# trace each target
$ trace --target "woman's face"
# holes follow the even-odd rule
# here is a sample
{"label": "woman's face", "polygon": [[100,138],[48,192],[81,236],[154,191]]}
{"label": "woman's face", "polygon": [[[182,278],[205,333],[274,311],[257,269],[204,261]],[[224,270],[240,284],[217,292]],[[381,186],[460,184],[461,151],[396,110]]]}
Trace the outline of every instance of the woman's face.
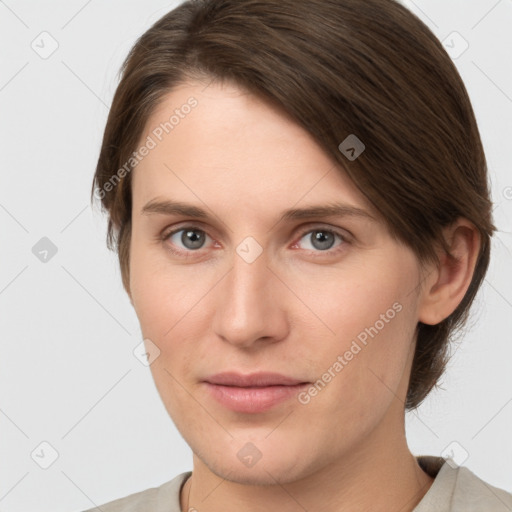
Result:
{"label": "woman's face", "polygon": [[[234,481],[271,484],[296,480],[340,460],[351,461],[372,453],[403,430],[403,414],[419,306],[417,286],[421,278],[416,257],[409,248],[394,241],[370,204],[306,131],[265,102],[231,85],[193,83],[174,88],[150,119],[140,143],[150,149],[133,171],[133,204],[130,255],[130,292],[150,357],[152,374],[166,409],[196,456],[216,474]],[[271,371],[306,384],[301,386],[277,386],[254,389],[207,384],[221,372],[236,372],[245,375]],[[305,209],[336,205],[354,209],[352,214],[300,213]],[[168,207],[177,202],[204,212],[204,216]]]}

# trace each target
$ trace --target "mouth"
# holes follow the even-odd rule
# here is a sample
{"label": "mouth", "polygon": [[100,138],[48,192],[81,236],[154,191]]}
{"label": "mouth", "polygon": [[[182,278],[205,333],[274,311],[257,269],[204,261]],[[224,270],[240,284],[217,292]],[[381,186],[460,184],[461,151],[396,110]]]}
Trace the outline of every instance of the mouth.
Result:
{"label": "mouth", "polygon": [[233,372],[226,372],[209,377],[203,383],[211,397],[226,408],[236,412],[256,414],[266,411],[289,400],[311,383],[274,373],[260,373],[244,375]]}

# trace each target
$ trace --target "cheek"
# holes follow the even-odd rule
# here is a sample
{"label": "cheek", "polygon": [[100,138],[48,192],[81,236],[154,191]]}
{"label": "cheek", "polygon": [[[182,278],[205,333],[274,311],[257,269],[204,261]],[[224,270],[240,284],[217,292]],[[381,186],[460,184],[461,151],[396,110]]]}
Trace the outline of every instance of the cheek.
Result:
{"label": "cheek", "polygon": [[337,391],[341,399],[338,403],[344,403],[361,420],[361,425],[371,423],[373,419],[380,417],[396,400],[404,402],[406,389],[404,382],[408,380],[409,362],[414,350],[414,310],[411,304],[402,302],[399,307],[387,311],[388,323],[373,314],[368,317],[369,322],[365,325],[353,336],[342,340],[343,347],[337,352],[342,355],[343,366],[337,386]]}
{"label": "cheek", "polygon": [[159,349],[159,354],[150,367],[157,389],[171,416],[175,422],[179,420],[179,416],[185,414],[182,406],[190,401],[190,396],[184,392],[183,387],[191,376],[196,376],[198,368],[208,368],[208,361],[203,360],[205,356],[200,340],[204,340],[211,323],[204,296],[208,285],[208,276],[203,276],[199,280],[197,271],[192,272],[191,267],[181,266],[161,265],[142,254],[134,256],[132,277],[133,291],[133,302],[143,337],[151,340]]}
{"label": "cheek", "polygon": [[130,287],[134,307],[144,335],[148,337],[165,338],[170,337],[179,321],[185,318],[189,310],[193,315],[193,306],[201,297],[198,289],[200,282],[187,265],[171,265],[163,247],[156,244],[146,248],[147,242],[135,232],[131,245],[130,270]]}
{"label": "cheek", "polygon": [[[401,312],[406,295],[402,292],[409,287],[393,268],[387,268],[383,265],[357,265],[348,264],[334,268],[309,266],[296,269],[287,269],[280,272],[281,279],[290,286],[294,293],[287,295],[289,302],[285,308],[294,313],[298,319],[298,312],[305,323],[306,318],[311,328],[315,327],[317,335],[327,340],[331,339],[334,345],[338,339],[337,349],[343,348],[345,342],[358,337],[362,342],[372,334],[390,332],[390,324],[396,324]],[[374,269],[381,268],[380,272]]]}
{"label": "cheek", "polygon": [[369,410],[385,409],[400,386],[413,345],[416,314],[414,295],[410,293],[414,282],[413,266],[407,273],[408,266],[413,260],[402,259],[392,265],[376,264],[331,274],[323,279],[300,279],[301,296],[307,297],[307,306],[324,322],[324,327],[317,319],[316,326],[321,328],[313,340],[313,328],[305,339],[311,339],[315,342],[309,344],[310,359],[316,360],[316,373],[323,382],[331,378],[333,395],[324,394],[326,402],[345,411],[347,406],[357,415],[367,414]]}
{"label": "cheek", "polygon": [[143,337],[152,341],[159,349],[159,354],[150,367],[154,382],[165,406],[172,419],[177,425],[184,418],[188,418],[187,405],[190,401],[190,396],[185,390],[187,377],[194,374],[194,369],[208,366],[201,361],[202,355],[198,349],[201,340],[208,325],[207,315],[201,301],[207,279],[197,280],[197,271],[193,274],[191,267],[164,265],[156,260],[148,251],[135,251],[131,264],[131,280],[133,304],[139,321]]}

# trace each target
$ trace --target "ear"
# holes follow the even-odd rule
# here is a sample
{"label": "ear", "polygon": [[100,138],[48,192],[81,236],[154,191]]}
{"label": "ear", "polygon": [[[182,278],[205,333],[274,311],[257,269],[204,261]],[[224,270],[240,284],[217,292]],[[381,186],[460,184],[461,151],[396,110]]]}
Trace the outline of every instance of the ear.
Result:
{"label": "ear", "polygon": [[418,320],[425,324],[436,325],[446,318],[455,310],[462,300],[471,282],[480,248],[480,234],[473,224],[465,218],[460,218],[444,230],[444,235],[450,249],[452,257],[444,252],[439,254],[440,265],[428,275],[421,294],[418,309]]}

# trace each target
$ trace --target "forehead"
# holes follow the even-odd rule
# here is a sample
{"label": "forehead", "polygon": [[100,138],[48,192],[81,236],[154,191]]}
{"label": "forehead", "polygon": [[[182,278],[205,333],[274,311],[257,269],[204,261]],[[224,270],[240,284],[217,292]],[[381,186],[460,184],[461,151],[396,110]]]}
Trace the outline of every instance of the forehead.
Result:
{"label": "forehead", "polygon": [[327,155],[310,134],[281,110],[267,102],[231,84],[191,82],[178,86],[165,96],[148,120],[139,143],[139,148],[145,144],[153,146],[136,166],[133,172],[134,203],[140,204],[156,197],[170,193],[196,200],[201,197],[218,198],[220,202],[265,208],[283,208],[292,206],[296,203],[326,201],[347,203],[360,206],[374,212],[370,204],[348,177],[340,165]]}

